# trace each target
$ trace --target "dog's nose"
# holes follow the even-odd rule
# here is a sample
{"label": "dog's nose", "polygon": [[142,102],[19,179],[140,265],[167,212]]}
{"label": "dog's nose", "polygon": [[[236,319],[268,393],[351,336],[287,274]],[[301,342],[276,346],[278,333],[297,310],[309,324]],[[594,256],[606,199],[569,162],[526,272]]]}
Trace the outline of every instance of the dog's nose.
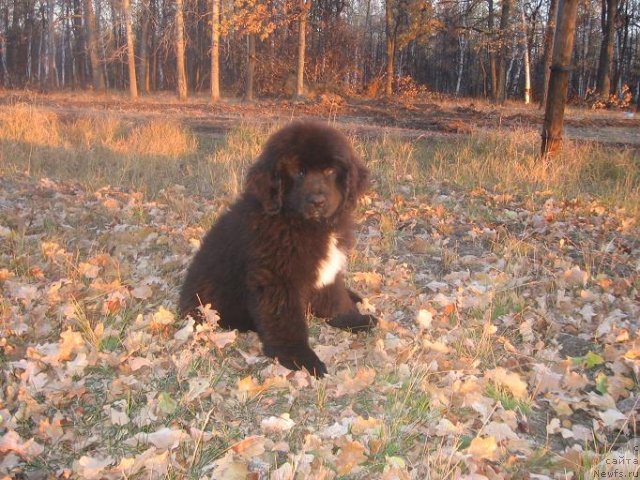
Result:
{"label": "dog's nose", "polygon": [[314,207],[318,209],[319,209],[325,206],[326,202],[326,198],[324,194],[312,194],[308,196],[307,201],[310,204]]}

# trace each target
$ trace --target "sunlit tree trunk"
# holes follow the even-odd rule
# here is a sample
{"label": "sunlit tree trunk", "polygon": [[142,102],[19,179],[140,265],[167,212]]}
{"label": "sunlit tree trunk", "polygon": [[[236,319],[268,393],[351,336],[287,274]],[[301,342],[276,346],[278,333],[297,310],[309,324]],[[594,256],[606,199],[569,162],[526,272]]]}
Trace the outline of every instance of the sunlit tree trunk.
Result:
{"label": "sunlit tree trunk", "polygon": [[295,96],[299,98],[304,96],[304,69],[305,59],[306,37],[307,11],[307,6],[305,0],[299,0],[300,12],[300,16],[298,22],[299,29],[298,34],[298,58],[297,71],[296,92]]}
{"label": "sunlit tree trunk", "polygon": [[544,122],[541,136],[542,138],[541,153],[543,157],[550,157],[559,150],[562,142],[562,136],[564,112],[567,99],[568,85],[575,33],[578,0],[560,0],[557,26],[554,43],[553,56],[547,101],[546,105]]}
{"label": "sunlit tree trunk", "polygon": [[134,37],[132,23],[130,0],[122,0],[122,6],[123,8],[126,27],[127,47],[129,83],[130,96],[134,99],[138,97],[138,92],[136,75],[135,52]]}
{"label": "sunlit tree trunk", "polygon": [[212,18],[211,61],[211,100],[215,102],[219,100],[220,96],[219,64],[220,62],[219,52],[220,32],[220,0],[212,0]]}
{"label": "sunlit tree trunk", "polygon": [[87,47],[91,68],[92,80],[93,88],[96,90],[104,90],[105,86],[104,79],[102,75],[98,57],[97,33],[98,29],[92,0],[84,0],[85,14],[85,20],[87,32]]}
{"label": "sunlit tree trunk", "polygon": [[254,97],[254,81],[255,75],[256,53],[256,41],[255,34],[247,34],[247,57],[246,76],[245,95],[244,97],[246,101],[253,101]]}
{"label": "sunlit tree trunk", "polygon": [[183,0],[176,0],[175,27],[176,62],[177,76],[177,89],[179,100],[186,100],[188,93],[185,66],[185,54],[184,31]]}

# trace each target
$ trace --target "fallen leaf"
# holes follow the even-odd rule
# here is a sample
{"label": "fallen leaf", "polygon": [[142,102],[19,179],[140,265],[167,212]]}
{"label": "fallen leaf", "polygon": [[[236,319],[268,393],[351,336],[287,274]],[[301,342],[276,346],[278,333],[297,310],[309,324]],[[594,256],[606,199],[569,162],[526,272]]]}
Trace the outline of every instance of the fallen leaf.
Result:
{"label": "fallen leaf", "polygon": [[498,367],[485,373],[485,377],[493,382],[497,385],[508,389],[516,398],[523,399],[527,394],[527,385],[516,372],[508,372],[504,367]]}
{"label": "fallen leaf", "polygon": [[362,367],[357,370],[356,374],[352,377],[350,376],[348,371],[343,371],[338,374],[339,383],[338,383],[336,391],[336,396],[342,396],[347,394],[352,395],[362,390],[372,384],[374,379],[375,379],[376,373],[374,369],[366,367]]}
{"label": "fallen leaf", "polygon": [[339,475],[345,475],[351,472],[356,467],[367,460],[365,453],[365,447],[360,443],[356,441],[349,441],[343,445],[336,459],[336,467]]}
{"label": "fallen leaf", "polygon": [[472,440],[467,450],[472,457],[477,460],[496,460],[498,457],[498,451],[496,439],[490,436],[485,438],[477,437]]}
{"label": "fallen leaf", "polygon": [[279,417],[271,416],[267,418],[262,420],[260,425],[262,429],[265,433],[279,433],[290,430],[295,424],[295,423],[290,417],[288,413],[282,413]]}
{"label": "fallen leaf", "polygon": [[73,462],[73,471],[81,478],[89,480],[102,478],[102,473],[104,469],[114,463],[113,458],[109,457],[104,458],[84,456]]}

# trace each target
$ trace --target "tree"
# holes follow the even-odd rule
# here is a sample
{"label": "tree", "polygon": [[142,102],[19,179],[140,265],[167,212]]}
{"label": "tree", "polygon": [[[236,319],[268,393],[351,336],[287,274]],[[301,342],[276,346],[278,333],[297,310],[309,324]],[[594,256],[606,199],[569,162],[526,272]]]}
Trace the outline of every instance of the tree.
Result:
{"label": "tree", "polygon": [[298,60],[297,67],[296,90],[295,97],[299,98],[304,96],[304,69],[305,59],[306,37],[306,27],[309,4],[303,0],[299,0],[299,4],[298,33]]}
{"label": "tree", "polygon": [[493,100],[497,102],[498,86],[497,64],[495,48],[495,13],[494,0],[488,0],[488,16],[487,21],[490,40],[488,47],[489,61],[489,71],[491,90],[491,95]]}
{"label": "tree", "polygon": [[550,3],[546,30],[544,40],[544,49],[542,66],[543,70],[543,75],[540,102],[540,108],[543,108],[546,104],[552,56],[554,40],[554,35],[557,17],[558,5],[558,0],[551,0]]}
{"label": "tree", "polygon": [[525,105],[530,103],[531,82],[530,69],[529,48],[527,30],[527,25],[525,13],[525,6],[523,1],[521,5],[521,12],[522,24],[524,43],[524,48],[523,59],[525,74],[524,101]]}
{"label": "tree", "polygon": [[100,67],[98,56],[97,34],[98,30],[98,25],[93,7],[93,0],[84,0],[85,14],[85,21],[87,32],[87,49],[91,67],[92,82],[94,90],[105,90],[105,84]]}
{"label": "tree", "polygon": [[218,101],[220,97],[220,79],[219,66],[220,58],[219,53],[220,31],[220,0],[212,0],[212,28],[211,51],[211,100],[214,102]]}
{"label": "tree", "polygon": [[183,0],[176,0],[175,23],[175,43],[176,63],[177,89],[179,100],[185,100],[188,94],[187,87],[187,83],[185,65],[185,50],[184,29]]}
{"label": "tree", "polygon": [[150,70],[149,47],[149,28],[151,17],[150,0],[142,0],[141,7],[141,32],[140,39],[138,43],[139,47],[139,55],[140,59],[139,64],[139,75],[141,88],[144,93],[150,93]]}
{"label": "tree", "polygon": [[247,47],[247,57],[246,78],[244,98],[247,101],[253,101],[254,97],[255,70],[256,64],[256,36],[252,32],[246,35]]}
{"label": "tree", "polygon": [[122,8],[123,8],[126,27],[127,47],[129,82],[130,97],[134,99],[138,97],[138,92],[136,76],[135,51],[131,11],[130,0],[122,0]]}
{"label": "tree", "polygon": [[507,79],[507,61],[509,50],[506,33],[509,26],[511,10],[511,2],[514,0],[502,0],[502,5],[499,31],[500,41],[500,54],[498,59],[497,72],[497,81],[495,99],[497,103],[502,104],[506,101]]}
{"label": "tree", "polygon": [[611,75],[611,64],[613,57],[615,30],[617,7],[617,0],[602,0],[602,8],[601,19],[603,34],[599,58],[597,82],[597,90],[602,100],[607,101],[611,92],[611,85],[610,81]]}
{"label": "tree", "polygon": [[566,103],[571,60],[573,51],[578,0],[560,0],[554,44],[553,56],[543,128],[541,134],[542,140],[541,151],[542,157],[549,157],[555,154],[561,147],[564,111]]}
{"label": "tree", "polygon": [[398,49],[403,49],[415,41],[426,37],[440,23],[433,18],[433,10],[430,2],[422,0],[385,0],[385,29],[386,51],[386,72],[385,95],[390,96],[393,92],[393,80],[395,73],[396,54]]}
{"label": "tree", "polygon": [[244,100],[251,102],[254,98],[255,76],[257,62],[256,49],[257,37],[264,41],[276,30],[276,24],[274,20],[276,16],[275,3],[268,0],[235,0],[234,7],[234,14],[228,18],[228,28],[236,30],[238,34],[244,36],[246,48],[246,57],[244,74],[245,78]]}
{"label": "tree", "polygon": [[395,55],[395,48],[398,23],[396,20],[394,23],[394,15],[392,3],[399,0],[386,0],[385,5],[385,27],[386,49],[386,72],[385,95],[391,96],[393,92],[394,61]]}

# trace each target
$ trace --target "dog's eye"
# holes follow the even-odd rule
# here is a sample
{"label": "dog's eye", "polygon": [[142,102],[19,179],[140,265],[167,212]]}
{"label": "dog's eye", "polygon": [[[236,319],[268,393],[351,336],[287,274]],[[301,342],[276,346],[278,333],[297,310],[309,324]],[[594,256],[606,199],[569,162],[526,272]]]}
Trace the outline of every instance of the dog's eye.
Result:
{"label": "dog's eye", "polygon": [[335,174],[336,172],[335,168],[329,168],[325,169],[324,172],[323,172],[325,176],[331,176]]}
{"label": "dog's eye", "polygon": [[297,173],[297,176],[300,177],[304,177],[306,173],[306,170],[302,168],[300,168]]}

